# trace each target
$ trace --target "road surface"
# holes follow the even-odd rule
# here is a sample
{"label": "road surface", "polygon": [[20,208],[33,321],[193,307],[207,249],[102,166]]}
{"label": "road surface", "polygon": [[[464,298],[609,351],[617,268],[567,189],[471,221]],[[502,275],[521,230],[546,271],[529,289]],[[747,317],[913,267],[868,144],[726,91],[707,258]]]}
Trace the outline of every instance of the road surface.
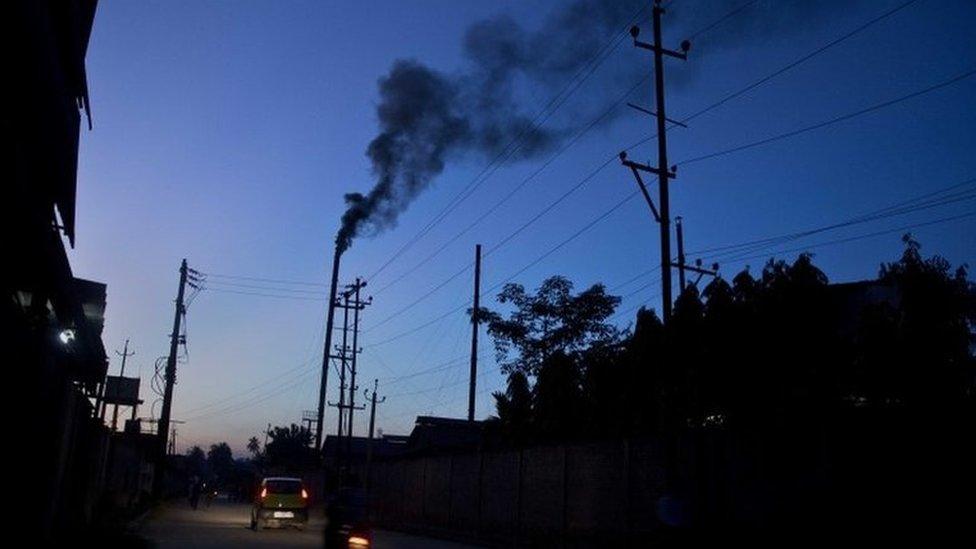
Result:
{"label": "road surface", "polygon": [[[153,512],[139,530],[139,535],[153,546],[162,549],[176,548],[199,549],[222,548],[242,549],[267,547],[300,548],[322,547],[322,530],[325,524],[325,519],[312,519],[304,532],[293,529],[272,529],[253,531],[249,529],[250,505],[217,501],[209,509],[201,505],[195,512],[185,503],[165,506]],[[470,546],[428,538],[380,530],[374,532],[374,547],[396,549],[458,549]]]}

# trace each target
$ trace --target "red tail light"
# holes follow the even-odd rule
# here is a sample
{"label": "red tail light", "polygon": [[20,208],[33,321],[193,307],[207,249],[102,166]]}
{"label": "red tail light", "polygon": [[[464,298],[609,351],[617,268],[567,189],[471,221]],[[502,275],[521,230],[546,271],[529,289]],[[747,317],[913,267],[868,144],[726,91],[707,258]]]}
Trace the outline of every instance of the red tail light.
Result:
{"label": "red tail light", "polygon": [[304,499],[308,499],[308,493],[306,489],[302,487],[301,492],[301,497]]}
{"label": "red tail light", "polygon": [[262,490],[260,494],[260,498],[262,499],[266,498],[267,494],[267,488],[265,487],[266,488],[262,488]]}

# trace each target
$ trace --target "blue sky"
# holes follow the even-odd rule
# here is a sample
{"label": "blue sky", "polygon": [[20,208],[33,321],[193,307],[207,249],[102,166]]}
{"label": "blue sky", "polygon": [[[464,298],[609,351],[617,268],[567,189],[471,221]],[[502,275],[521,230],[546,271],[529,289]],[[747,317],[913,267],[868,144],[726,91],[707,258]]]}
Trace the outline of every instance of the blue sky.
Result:
{"label": "blue sky", "polygon": [[[463,69],[461,37],[472,22],[506,13],[532,31],[559,3],[426,1],[408,2],[100,2],[87,57],[95,130],[82,132],[76,248],[70,254],[76,275],[108,283],[105,346],[120,349],[126,337],[136,353],[127,368],[142,375],[146,401],[153,361],[166,352],[180,258],[205,273],[308,282],[302,285],[213,277],[188,311],[188,361],[179,368],[173,417],[181,420],[179,446],[225,440],[238,450],[268,424],[299,422],[302,410],[315,408],[325,305],[320,299],[326,283],[344,192],[369,190],[374,180],[364,150],[377,131],[377,81],[397,58],[415,59],[448,74]],[[819,227],[976,177],[976,78],[968,78],[922,96],[799,136],[681,167],[672,189],[672,212],[685,218],[686,247],[693,251]],[[416,414],[464,416],[470,327],[462,313],[444,314],[463,305],[470,295],[471,272],[458,276],[409,309],[403,309],[470,263],[475,242],[491,248],[617,152],[653,132],[649,118],[625,109],[610,123],[596,126],[486,219],[424,266],[397,280],[541,166],[547,157],[503,165],[433,230],[368,283],[375,302],[364,314],[359,386],[379,377],[385,401],[377,425],[388,433],[407,433]],[[677,162],[778,135],[908,94],[976,69],[975,4],[965,1],[919,0],[815,58],[669,133],[670,157]],[[743,13],[697,39],[687,62],[669,61],[668,115],[680,119],[749,84],[904,2],[874,0],[840,4],[825,17],[795,20],[779,2],[756,5],[780,25],[745,34]],[[558,272],[582,286],[601,281],[613,288],[649,270],[653,272],[614,291],[625,296],[621,312],[646,302],[659,308],[657,277],[657,231],[643,202],[635,197],[584,233],[513,279],[531,287]],[[484,259],[483,288],[490,288],[530,263],[635,191],[631,174],[615,163],[604,169],[526,230]],[[487,163],[482,156],[456,157],[388,232],[356,241],[341,265],[345,280],[372,274],[449,202]],[[650,68],[650,56],[624,40],[552,117],[552,127],[576,129],[631,85],[634,68]],[[867,278],[900,253],[899,234],[894,233],[810,249],[833,282]],[[926,253],[943,255],[955,264],[976,260],[976,217],[913,228]],[[780,248],[813,245],[971,213],[974,202],[967,200],[802,239]],[[665,34],[672,43],[738,4],[676,1]],[[503,386],[485,336],[477,415],[492,413],[490,391]],[[516,94],[525,113],[536,113],[552,91],[521,81]],[[728,277],[748,264],[758,270],[764,258],[722,264]],[[630,153],[633,159],[654,160],[653,141]],[[630,100],[650,105],[649,84]],[[382,341],[425,324],[429,325],[394,341]],[[294,296],[297,300],[220,290]],[[334,431],[335,415],[330,408],[325,426]],[[625,326],[634,316],[629,312],[614,319]]]}

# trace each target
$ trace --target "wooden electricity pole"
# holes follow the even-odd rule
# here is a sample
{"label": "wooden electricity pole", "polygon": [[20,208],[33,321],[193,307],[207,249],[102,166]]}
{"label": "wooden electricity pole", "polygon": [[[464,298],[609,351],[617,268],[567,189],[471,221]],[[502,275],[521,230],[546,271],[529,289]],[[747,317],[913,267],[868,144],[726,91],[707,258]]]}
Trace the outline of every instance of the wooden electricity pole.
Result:
{"label": "wooden electricity pole", "polygon": [[475,250],[475,262],[474,285],[473,305],[471,317],[472,327],[472,332],[469,383],[468,406],[468,421],[474,421],[475,413],[475,396],[477,372],[478,352],[479,315],[480,303],[480,285],[481,263],[481,245],[477,244]]}
{"label": "wooden electricity pole", "polygon": [[[665,49],[662,45],[661,17],[665,10],[660,4],[660,0],[655,0],[653,8],[653,44],[638,40],[640,29],[635,25],[630,31],[636,47],[652,51],[654,64],[656,111],[639,108],[642,112],[650,114],[656,119],[656,137],[658,145],[658,159],[656,167],[627,160],[626,151],[619,154],[623,165],[631,169],[645,198],[648,202],[659,225],[660,235],[662,282],[662,319],[666,326],[670,322],[672,311],[672,291],[669,180],[676,177],[675,170],[668,166],[667,135],[667,122],[683,125],[666,117],[665,105],[664,56],[685,60],[690,44],[687,40],[681,43],[681,52]],[[657,175],[659,189],[658,208],[655,207],[640,175],[642,171]]]}
{"label": "wooden electricity pole", "polygon": [[171,336],[170,347],[165,373],[165,386],[161,414],[157,428],[157,457],[153,480],[153,494],[157,499],[162,496],[164,482],[167,447],[167,439],[169,434],[173,392],[175,382],[178,347],[181,341],[180,331],[182,318],[185,311],[184,302],[185,287],[187,282],[188,269],[186,259],[183,258],[180,269],[180,277]]}

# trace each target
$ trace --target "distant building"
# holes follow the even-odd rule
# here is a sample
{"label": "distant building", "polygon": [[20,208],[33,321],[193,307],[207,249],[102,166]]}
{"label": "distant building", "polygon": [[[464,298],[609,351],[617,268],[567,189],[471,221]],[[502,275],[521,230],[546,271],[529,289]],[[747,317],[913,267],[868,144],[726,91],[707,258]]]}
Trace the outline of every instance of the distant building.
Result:
{"label": "distant building", "polygon": [[[354,437],[350,440],[345,437],[339,438],[334,435],[327,435],[323,444],[323,457],[326,468],[330,469],[334,468],[337,462],[337,455],[343,462],[358,466],[365,464],[371,441],[366,437]],[[374,459],[386,458],[404,453],[407,449],[408,437],[393,435],[382,435],[375,437],[372,441],[372,455]]]}
{"label": "distant building", "polygon": [[476,450],[483,440],[484,432],[484,421],[469,421],[464,419],[428,416],[418,416],[407,443],[408,452],[435,452]]}
{"label": "distant building", "polygon": [[[89,112],[85,57],[96,6],[95,0],[15,0],[4,5],[3,14],[11,31],[7,48],[13,62],[5,84],[9,98],[4,107],[5,131],[13,138],[3,199],[4,247],[5,254],[3,324],[6,374],[14,378],[7,389],[30,410],[21,424],[28,436],[14,443],[30,455],[24,468],[10,471],[15,483],[8,491],[19,495],[18,508],[28,510],[17,521],[46,538],[90,523],[101,492],[108,434],[95,415],[95,405],[108,364],[101,337],[106,301],[106,285],[73,277],[64,242],[74,247],[76,179],[80,124]],[[19,481],[27,483],[23,490],[15,484]]]}

